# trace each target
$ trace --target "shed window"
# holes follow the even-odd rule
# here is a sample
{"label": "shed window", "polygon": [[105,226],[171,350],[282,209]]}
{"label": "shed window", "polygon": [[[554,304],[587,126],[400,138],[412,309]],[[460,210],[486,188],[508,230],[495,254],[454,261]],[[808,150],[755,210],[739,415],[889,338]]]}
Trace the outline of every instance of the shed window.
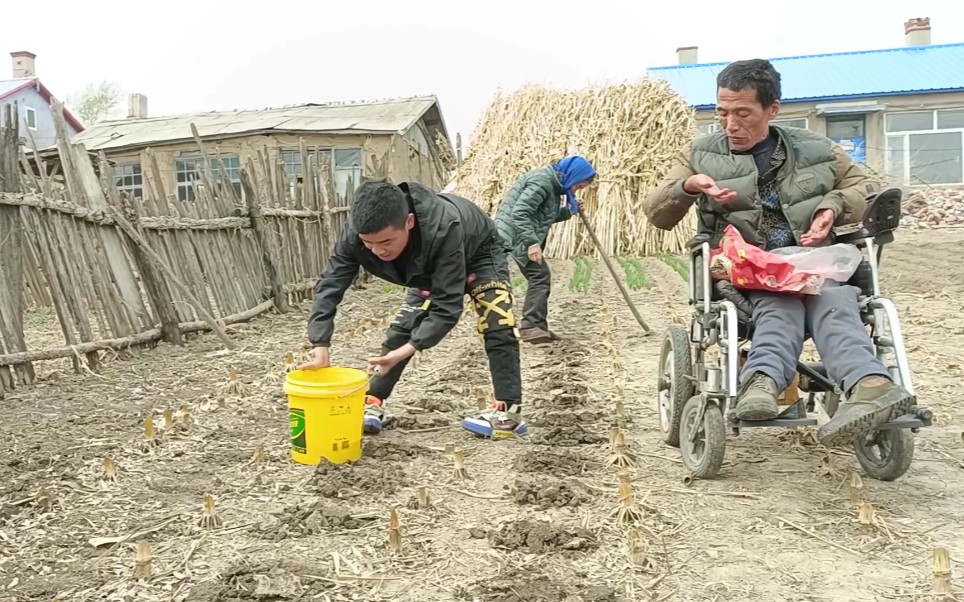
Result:
{"label": "shed window", "polygon": [[335,149],[334,154],[334,161],[333,180],[336,198],[344,205],[356,189],[360,186],[363,174],[362,157],[362,148],[350,148],[348,149]]}
{"label": "shed window", "polygon": [[[287,149],[281,151],[281,160],[284,171],[290,184],[294,185],[300,180],[304,172],[304,158],[301,153],[300,149]],[[321,172],[326,175],[330,172],[331,166],[331,149],[323,148],[307,148],[306,152],[309,158],[313,157],[316,164]]]}
{"label": "shed window", "polygon": [[37,129],[37,113],[36,109],[30,107],[26,107],[25,112],[25,122],[28,128],[35,130]]}
{"label": "shed window", "polygon": [[[203,157],[198,154],[183,154],[175,160],[175,175],[178,198],[181,201],[195,201],[194,181],[202,182]],[[231,154],[222,154],[220,160],[224,163],[226,176],[239,198],[241,194],[240,165],[239,156]],[[220,182],[220,163],[216,157],[209,157],[209,164],[211,176],[216,187]]]}
{"label": "shed window", "polygon": [[143,178],[140,163],[131,163],[133,164],[117,165],[114,167],[116,188],[120,191],[126,191],[132,198],[143,199]]}

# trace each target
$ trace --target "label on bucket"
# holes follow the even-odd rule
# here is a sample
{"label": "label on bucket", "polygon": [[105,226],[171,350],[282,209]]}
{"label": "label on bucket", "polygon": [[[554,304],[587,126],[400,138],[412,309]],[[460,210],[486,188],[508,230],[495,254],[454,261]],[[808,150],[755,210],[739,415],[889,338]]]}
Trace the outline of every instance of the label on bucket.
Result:
{"label": "label on bucket", "polygon": [[290,432],[290,438],[292,447],[296,453],[306,454],[306,446],[305,413],[303,409],[289,408]]}
{"label": "label on bucket", "polygon": [[351,413],[351,405],[347,403],[333,403],[329,405],[329,416],[334,417],[339,416],[343,416],[347,415]]}

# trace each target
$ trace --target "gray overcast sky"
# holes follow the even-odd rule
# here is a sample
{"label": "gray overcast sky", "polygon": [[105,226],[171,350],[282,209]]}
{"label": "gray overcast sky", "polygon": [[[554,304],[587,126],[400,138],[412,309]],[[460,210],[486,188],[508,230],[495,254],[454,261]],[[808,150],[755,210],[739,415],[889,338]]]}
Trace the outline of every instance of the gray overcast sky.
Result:
{"label": "gray overcast sky", "polygon": [[868,0],[713,1],[703,0],[621,3],[611,0],[582,2],[389,0],[252,2],[113,0],[92,2],[62,2],[62,8],[22,1],[5,4],[1,51],[28,50],[37,54],[37,74],[60,99],[90,83],[105,79],[117,82],[125,91],[147,94],[150,115],[437,93],[451,136],[460,131],[465,142],[494,92],[536,82],[573,88],[607,80],[636,79],[648,67],[675,63],[677,46],[699,45],[699,62],[883,48],[904,45],[903,22],[910,17],[931,17],[932,44],[964,42],[964,5],[958,0]]}

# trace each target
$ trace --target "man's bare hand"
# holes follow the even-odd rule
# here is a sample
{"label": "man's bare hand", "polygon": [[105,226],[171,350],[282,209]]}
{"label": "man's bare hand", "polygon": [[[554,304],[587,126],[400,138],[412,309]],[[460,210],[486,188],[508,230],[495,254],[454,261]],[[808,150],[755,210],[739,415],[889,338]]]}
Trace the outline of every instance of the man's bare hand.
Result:
{"label": "man's bare hand", "polygon": [[829,236],[835,217],[834,213],[832,209],[824,209],[817,212],[809,230],[801,236],[800,242],[802,246],[809,247],[814,247],[820,244]]}
{"label": "man's bare hand", "polygon": [[696,174],[686,179],[683,184],[683,190],[690,194],[704,194],[721,204],[726,204],[734,201],[737,197],[737,193],[729,188],[719,188],[714,180],[710,177],[704,174]]}
{"label": "man's bare hand", "polygon": [[297,366],[297,369],[301,370],[305,369],[310,370],[330,367],[330,357],[329,348],[325,347],[316,347],[311,351],[312,359]]}
{"label": "man's bare hand", "polygon": [[529,247],[527,253],[529,259],[537,263],[541,264],[543,260],[542,250],[540,245],[536,244]]}

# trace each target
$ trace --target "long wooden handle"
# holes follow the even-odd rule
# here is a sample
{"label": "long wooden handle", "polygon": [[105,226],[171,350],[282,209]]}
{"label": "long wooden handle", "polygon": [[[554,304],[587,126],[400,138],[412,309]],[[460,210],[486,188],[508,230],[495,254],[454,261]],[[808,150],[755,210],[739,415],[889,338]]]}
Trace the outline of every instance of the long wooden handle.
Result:
{"label": "long wooden handle", "polygon": [[628,306],[637,321],[643,329],[645,335],[651,334],[651,331],[634,304],[630,297],[628,290],[626,289],[614,267],[604,252],[600,243],[582,210],[579,215],[583,224],[600,254]]}

